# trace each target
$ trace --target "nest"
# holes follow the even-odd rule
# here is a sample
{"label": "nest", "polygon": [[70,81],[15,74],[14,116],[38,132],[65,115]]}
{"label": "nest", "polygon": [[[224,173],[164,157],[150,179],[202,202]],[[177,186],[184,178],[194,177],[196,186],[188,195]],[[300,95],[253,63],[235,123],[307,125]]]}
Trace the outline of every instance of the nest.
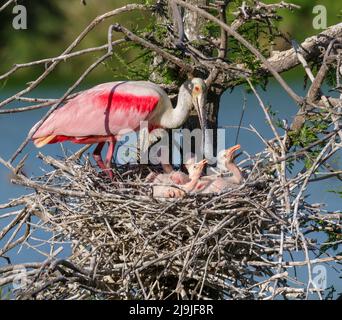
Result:
{"label": "nest", "polygon": [[[257,299],[281,294],[298,296],[305,294],[305,287],[296,287],[288,285],[288,273],[286,269],[292,263],[284,260],[283,251],[291,252],[298,248],[304,250],[313,245],[299,237],[297,225],[309,222],[309,217],[318,213],[319,209],[300,200],[301,213],[296,219],[286,214],[285,189],[280,183],[276,173],[265,152],[257,160],[247,159],[241,164],[247,176],[245,183],[237,188],[228,190],[220,194],[201,195],[189,194],[183,199],[154,199],[152,186],[143,181],[150,170],[147,166],[128,166],[117,168],[117,181],[110,182],[94,168],[86,157],[81,160],[64,159],[58,160],[40,155],[45,162],[52,166],[53,170],[33,180],[22,178],[14,182],[33,188],[37,191],[22,198],[16,204],[24,204],[23,215],[27,217],[39,217],[39,222],[30,222],[30,233],[26,239],[33,238],[37,241],[36,230],[44,230],[48,237],[39,241],[49,247],[48,257],[43,264],[27,264],[26,268],[31,268],[25,287],[18,291],[18,298],[59,299]],[[57,259],[56,246],[62,244],[72,252],[66,259]],[[277,281],[278,288],[274,291],[272,281]]]}

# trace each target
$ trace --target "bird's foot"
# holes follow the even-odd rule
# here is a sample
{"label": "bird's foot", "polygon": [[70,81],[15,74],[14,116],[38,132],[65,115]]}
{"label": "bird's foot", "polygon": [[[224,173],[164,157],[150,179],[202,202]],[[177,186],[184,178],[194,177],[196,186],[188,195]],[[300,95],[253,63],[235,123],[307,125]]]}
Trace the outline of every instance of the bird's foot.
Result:
{"label": "bird's foot", "polygon": [[106,174],[107,174],[110,180],[114,181],[115,179],[114,169],[111,163],[107,163],[106,165],[106,169],[104,170]]}
{"label": "bird's foot", "polygon": [[112,181],[116,180],[114,178],[114,173],[112,169],[113,168],[109,168],[107,169],[106,169],[105,173],[106,173],[111,181]]}

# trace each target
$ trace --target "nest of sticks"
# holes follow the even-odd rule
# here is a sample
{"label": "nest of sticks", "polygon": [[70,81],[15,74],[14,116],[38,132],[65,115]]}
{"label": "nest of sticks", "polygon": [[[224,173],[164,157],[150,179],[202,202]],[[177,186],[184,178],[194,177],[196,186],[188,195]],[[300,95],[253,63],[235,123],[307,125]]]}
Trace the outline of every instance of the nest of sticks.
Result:
{"label": "nest of sticks", "polygon": [[[247,177],[243,185],[220,194],[201,195],[189,194],[181,199],[154,199],[152,186],[143,181],[151,170],[148,166],[124,166],[116,169],[117,180],[112,182],[105,179],[93,166],[87,157],[77,160],[69,158],[60,160],[40,155],[41,159],[54,169],[34,179],[21,178],[13,182],[35,189],[34,193],[16,200],[12,205],[25,205],[21,212],[29,228],[25,240],[26,244],[34,238],[36,246],[31,243],[30,247],[48,251],[47,258],[44,263],[26,264],[27,276],[25,286],[16,292],[19,299],[183,299],[260,299],[278,295],[299,296],[305,294],[305,286],[291,286],[285,265],[291,267],[291,262],[285,261],[282,255],[285,251],[290,253],[298,248],[304,250],[313,245],[299,236],[292,215],[286,215],[285,189],[281,184],[270,154],[266,151],[256,157],[246,159],[239,163]],[[317,217],[319,207],[310,205],[300,200],[301,214],[296,217],[297,226],[308,223],[310,215]],[[58,260],[56,248],[61,245],[71,250],[70,256]],[[273,281],[277,281],[277,289],[273,290]],[[43,230],[46,237],[42,237],[38,230]]]}

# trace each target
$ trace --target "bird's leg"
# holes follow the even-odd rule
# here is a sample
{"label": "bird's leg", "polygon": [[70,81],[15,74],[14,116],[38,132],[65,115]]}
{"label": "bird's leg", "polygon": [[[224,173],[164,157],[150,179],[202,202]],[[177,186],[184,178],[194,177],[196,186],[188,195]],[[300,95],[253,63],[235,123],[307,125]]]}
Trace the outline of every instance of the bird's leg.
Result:
{"label": "bird's leg", "polygon": [[106,142],[99,142],[93,153],[93,157],[95,161],[100,169],[105,170],[106,168],[106,167],[101,156],[101,152],[105,143]]}
{"label": "bird's leg", "polygon": [[112,158],[114,153],[116,141],[115,137],[112,137],[109,142],[109,144],[107,154],[105,160],[105,166],[107,170],[106,171],[111,179],[113,179],[113,171],[111,170],[112,168]]}

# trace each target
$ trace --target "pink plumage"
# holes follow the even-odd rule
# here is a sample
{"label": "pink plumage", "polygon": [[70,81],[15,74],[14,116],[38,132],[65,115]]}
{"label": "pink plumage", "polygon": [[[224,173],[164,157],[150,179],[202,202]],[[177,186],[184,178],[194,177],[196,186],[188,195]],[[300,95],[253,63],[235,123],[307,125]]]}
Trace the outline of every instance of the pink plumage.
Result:
{"label": "pink plumage", "polygon": [[[30,133],[36,146],[41,147],[48,144],[66,141],[87,144],[98,144],[93,153],[94,158],[100,168],[107,171],[109,176],[114,177],[111,168],[111,161],[115,148],[116,140],[126,133],[139,130],[142,121],[147,122],[149,131],[158,128],[176,128],[182,125],[188,116],[192,105],[196,107],[198,113],[202,115],[205,101],[205,84],[203,80],[198,78],[194,78],[182,85],[179,92],[177,106],[173,108],[171,101],[164,90],[152,82],[142,81],[111,82],[102,84],[80,93],[75,97],[66,102],[62,107],[55,110],[38,129],[37,124],[32,128]],[[105,161],[102,160],[101,151],[106,142],[108,142],[108,149]]]}
{"label": "pink plumage", "polygon": [[69,101],[62,107],[53,112],[32,137],[36,141],[40,141],[44,138],[54,136],[51,140],[45,140],[49,143],[61,142],[68,140],[78,143],[89,143],[88,140],[92,143],[109,140],[106,137],[118,135],[124,131],[134,131],[138,129],[141,121],[147,120],[148,117],[158,104],[160,97],[156,92],[145,87],[144,93],[140,92],[136,94],[132,93],[131,83],[118,83],[114,82],[102,84],[81,93],[77,96]]}

